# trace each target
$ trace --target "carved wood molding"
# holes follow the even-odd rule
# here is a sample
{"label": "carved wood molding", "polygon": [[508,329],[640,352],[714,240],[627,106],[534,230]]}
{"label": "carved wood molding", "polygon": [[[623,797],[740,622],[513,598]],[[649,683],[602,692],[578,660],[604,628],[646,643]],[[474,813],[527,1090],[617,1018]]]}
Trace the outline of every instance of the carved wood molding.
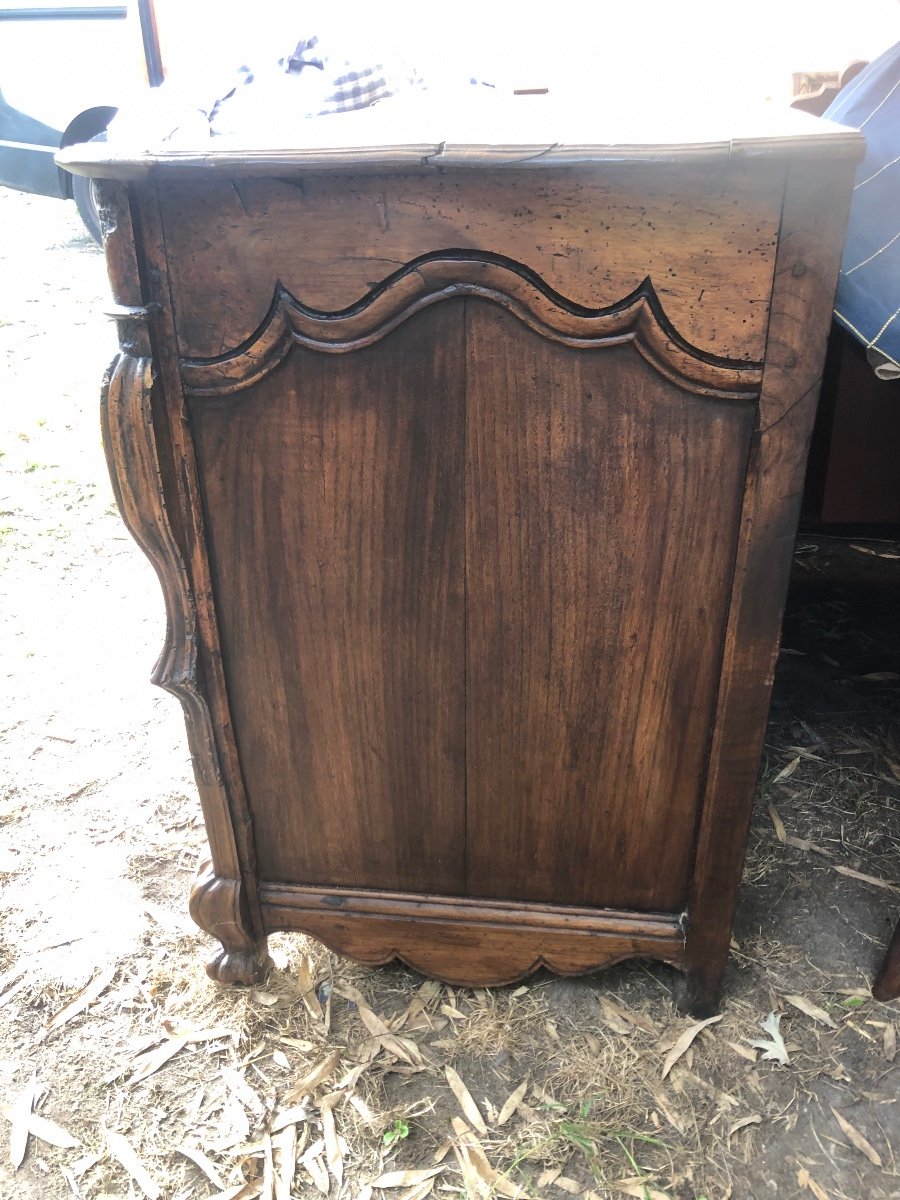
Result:
{"label": "carved wood molding", "polygon": [[221,942],[221,949],[216,950],[206,968],[211,978],[223,983],[242,983],[250,985],[261,982],[271,968],[265,938],[258,938],[253,931],[247,913],[241,879],[217,876],[211,862],[206,861],[201,864],[190,895],[189,908],[192,918],[199,927]]}
{"label": "carved wood molding", "polygon": [[159,467],[152,431],[151,397],[153,382],[152,359],[121,352],[113,361],[103,382],[101,397],[102,428],[116,501],[127,527],[154,566],[164,594],[167,622],[165,643],[152,673],[152,682],[184,699],[194,694],[197,664],[196,615],[187,572],[172,531],[161,491]]}
{"label": "carved wood molding", "polygon": [[107,371],[101,390],[101,429],[116,502],[127,528],[154,566],[162,588],[166,614],[166,633],[163,648],[152,672],[151,681],[179,698],[186,718],[195,774],[205,813],[211,849],[219,870],[239,878],[242,867],[229,820],[210,820],[210,814],[230,812],[210,712],[199,674],[197,613],[188,571],[178,546],[167,514],[153,424],[152,401],[154,375],[151,357],[124,353],[117,355]]}
{"label": "carved wood molding", "polygon": [[662,914],[641,915],[549,905],[413,895],[264,883],[259,890],[264,925],[267,931],[292,930],[310,934],[340,954],[372,967],[398,961],[421,973],[457,986],[488,986],[510,984],[544,967],[557,974],[583,974],[634,957],[653,957],[681,967],[684,955],[684,933],[678,916]]}
{"label": "carved wood molding", "polygon": [[671,326],[649,277],[625,299],[603,309],[589,309],[560,296],[529,268],[496,255],[458,251],[428,254],[405,265],[348,308],[329,314],[306,306],[278,284],[268,314],[256,332],[238,348],[212,359],[182,359],[181,370],[186,393],[194,397],[227,395],[247,387],[269,374],[296,344],[325,353],[345,353],[372,345],[422,309],[444,300],[470,296],[489,300],[501,306],[543,337],[574,348],[590,351],[629,343],[662,375],[694,393],[718,398],[752,400],[758,396],[763,364],[721,358],[693,347]]}

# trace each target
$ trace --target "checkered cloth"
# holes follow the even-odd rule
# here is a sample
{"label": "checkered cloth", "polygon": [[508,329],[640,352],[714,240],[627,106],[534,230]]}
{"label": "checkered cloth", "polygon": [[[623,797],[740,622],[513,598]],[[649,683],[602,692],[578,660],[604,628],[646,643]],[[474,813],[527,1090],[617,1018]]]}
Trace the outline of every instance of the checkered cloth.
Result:
{"label": "checkered cloth", "polygon": [[[263,123],[272,119],[277,105],[288,108],[292,118],[324,117],[365,109],[391,98],[427,89],[429,83],[416,69],[402,62],[391,64],[353,61],[344,54],[330,54],[321,47],[317,35],[299,40],[292,51],[277,60],[277,65],[254,70],[247,66],[240,67],[237,81],[206,110],[212,135],[234,132],[238,128],[254,128],[254,122]],[[494,86],[472,77],[465,82],[477,86]]]}
{"label": "checkered cloth", "polygon": [[[350,61],[345,60],[337,69],[343,72],[333,79],[333,90],[324,96],[323,106],[316,116],[331,115],[366,108],[395,94],[396,82],[392,85],[388,78],[388,72],[382,64],[364,67],[354,67]],[[300,41],[293,52],[279,63],[288,74],[298,75],[311,69],[325,73],[329,66],[335,66],[317,53],[318,37],[314,36]],[[403,81],[407,87],[421,86],[422,82],[415,74]]]}
{"label": "checkered cloth", "polygon": [[274,50],[223,75],[217,66],[211,74],[174,78],[147,92],[142,101],[123,108],[108,128],[109,141],[149,149],[195,148],[206,139],[226,136],[246,144],[304,145],[303,121],[363,110],[386,101],[408,105],[411,98],[428,90],[452,103],[458,88],[471,95],[470,85],[492,89],[493,85],[471,77],[440,59],[422,71],[395,57],[389,43],[382,54],[368,49],[369,42],[335,42],[336,52],[330,54],[315,35],[296,40],[295,35],[281,44],[293,47],[279,56],[277,41]]}

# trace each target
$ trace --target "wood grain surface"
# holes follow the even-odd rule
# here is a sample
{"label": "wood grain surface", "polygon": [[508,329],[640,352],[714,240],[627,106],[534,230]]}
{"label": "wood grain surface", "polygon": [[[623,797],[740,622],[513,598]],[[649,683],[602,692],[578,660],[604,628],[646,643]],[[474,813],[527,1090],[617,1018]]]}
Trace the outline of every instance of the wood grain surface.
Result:
{"label": "wood grain surface", "polygon": [[464,884],[464,359],[463,301],[451,301],[417,315],[376,347],[338,357],[297,349],[278,370],[232,400],[194,402],[192,413],[225,672],[245,782],[254,818],[260,874],[269,879],[462,892]]}
{"label": "wood grain surface", "polygon": [[558,974],[581,974],[633,957],[655,957],[679,966],[684,954],[684,934],[679,920],[669,915],[590,910],[558,905],[536,905],[451,899],[446,897],[337,889],[314,889],[264,883],[262,890],[263,909],[269,929],[296,929],[316,936],[337,952],[374,966],[397,960],[456,986],[484,986],[511,983],[544,966]]}
{"label": "wood grain surface", "polygon": [[758,425],[752,444],[728,624],[721,663],[721,682],[711,743],[688,914],[686,1007],[701,1015],[715,1010],[737,897],[762,748],[800,506],[807,454],[818,397],[852,183],[852,165],[837,163],[792,169],[786,189]]}
{"label": "wood grain surface", "polygon": [[597,309],[619,301],[649,276],[672,323],[686,340],[703,350],[735,359],[762,360],[784,174],[783,164],[728,165],[715,173],[696,167],[681,169],[623,164],[604,172],[573,171],[556,174],[501,172],[488,177],[464,171],[396,176],[304,176],[291,179],[254,178],[181,183],[170,179],[161,196],[181,356],[198,359],[224,353],[250,337],[266,316],[278,281],[308,307],[335,312],[355,303],[375,285],[418,255],[444,249],[483,250],[520,262],[573,302]]}
{"label": "wood grain surface", "polygon": [[661,378],[629,348],[583,353],[547,343],[483,302],[468,301],[467,714],[469,894],[679,912],[686,902],[704,761],[713,713],[754,405],[692,397]]}

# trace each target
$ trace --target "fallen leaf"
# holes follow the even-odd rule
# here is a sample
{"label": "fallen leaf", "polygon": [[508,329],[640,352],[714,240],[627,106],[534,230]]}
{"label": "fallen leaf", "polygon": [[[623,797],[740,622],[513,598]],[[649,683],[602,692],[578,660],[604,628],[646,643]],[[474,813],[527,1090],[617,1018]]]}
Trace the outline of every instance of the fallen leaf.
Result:
{"label": "fallen leaf", "polygon": [[654,1035],[658,1033],[657,1027],[648,1017],[641,1013],[632,1011],[610,997],[600,995],[599,1000],[602,1007],[628,1023]]}
{"label": "fallen leaf", "polygon": [[616,1006],[606,1001],[604,997],[598,996],[597,998],[602,1010],[602,1020],[616,1034],[629,1035],[633,1032],[633,1028],[617,1010]]}
{"label": "fallen leaf", "polygon": [[786,830],[781,817],[774,805],[770,802],[768,805],[768,809],[775,831],[778,841],[783,844],[786,842]]}
{"label": "fallen leaf", "polygon": [[681,1119],[673,1110],[669,1104],[663,1088],[652,1083],[649,1088],[659,1109],[663,1114],[668,1122],[679,1134],[684,1135],[686,1131],[684,1123]]}
{"label": "fallen leaf", "polygon": [[120,1133],[108,1131],[106,1135],[107,1146],[112,1157],[116,1159],[150,1200],[158,1200],[162,1193],[160,1186],[155,1181],[126,1138]]}
{"label": "fallen leaf", "polygon": [[267,1132],[262,1139],[262,1158],[263,1162],[261,1200],[275,1200],[275,1182],[274,1161],[271,1137]]}
{"label": "fallen leaf", "polygon": [[26,986],[28,982],[28,978],[21,978],[16,982],[0,997],[0,1008],[4,1007],[14,999]]}
{"label": "fallen leaf", "polygon": [[305,954],[301,959],[298,971],[298,982],[301,999],[310,1015],[315,1021],[324,1021],[325,1015],[316,993],[316,982],[309,957]]}
{"label": "fallen leaf", "polygon": [[228,1067],[222,1067],[221,1073],[231,1093],[246,1109],[257,1117],[262,1117],[265,1113],[265,1107],[256,1093],[250,1086],[245,1078],[238,1070]]}
{"label": "fallen leaf", "polygon": [[325,1149],[324,1139],[320,1139],[303,1154],[298,1163],[305,1169],[312,1179],[314,1184],[319,1191],[327,1195],[330,1189],[328,1172],[322,1161]]}
{"label": "fallen leaf", "polygon": [[276,1065],[283,1069],[290,1069],[290,1063],[283,1051],[276,1049],[272,1051],[272,1059],[275,1064]]}
{"label": "fallen leaf", "polygon": [[434,1189],[435,1179],[426,1180],[402,1193],[398,1200],[424,1200]]}
{"label": "fallen leaf", "polygon": [[284,1097],[285,1103],[291,1104],[309,1094],[331,1077],[341,1062],[341,1054],[339,1050],[334,1050],[309,1071],[300,1081],[296,1087]]}
{"label": "fallen leaf", "polygon": [[884,671],[876,671],[852,677],[855,681],[878,682],[891,682],[900,680],[900,675],[896,672],[886,670]]}
{"label": "fallen leaf", "polygon": [[585,1190],[583,1185],[577,1181],[563,1175],[558,1175],[553,1181],[552,1185],[572,1195],[579,1195]]}
{"label": "fallen leaf", "polygon": [[835,1029],[839,1027],[836,1023],[824,1009],[798,995],[785,995],[784,1000],[814,1020]]}
{"label": "fallen leaf", "polygon": [[896,1054],[897,1048],[896,1029],[892,1023],[888,1023],[885,1028],[883,1036],[883,1051],[885,1059],[889,1062],[892,1062]]}
{"label": "fallen leaf", "polygon": [[487,1126],[482,1115],[469,1091],[456,1071],[448,1065],[445,1069],[445,1074],[449,1085],[460,1105],[464,1114],[480,1133],[487,1134]]}
{"label": "fallen leaf", "polygon": [[701,1031],[709,1026],[722,1020],[721,1014],[696,1023],[683,1032],[679,1037],[665,1059],[662,1070],[662,1079],[666,1078],[674,1065],[688,1049]]}
{"label": "fallen leaf", "polygon": [[118,967],[114,965],[97,974],[93,979],[64,1005],[45,1025],[45,1032],[49,1033],[60,1028],[82,1012],[102,994],[114,979]]}
{"label": "fallen leaf", "polygon": [[424,1060],[418,1046],[412,1039],[391,1033],[380,1036],[376,1039],[382,1049],[414,1067],[424,1066]]}
{"label": "fallen leaf", "polygon": [[187,1039],[183,1037],[167,1038],[159,1047],[140,1056],[135,1061],[137,1065],[135,1071],[125,1082],[124,1086],[129,1087],[143,1081],[158,1070],[187,1045]]}
{"label": "fallen leaf", "polygon": [[526,1080],[517,1088],[511,1093],[501,1108],[496,1121],[496,1125],[501,1127],[507,1123],[515,1113],[524,1097],[528,1086],[528,1081]]}
{"label": "fallen leaf", "polygon": [[807,1169],[801,1168],[797,1174],[798,1185],[809,1190],[817,1200],[830,1200],[827,1194],[811,1177]]}
{"label": "fallen leaf", "polygon": [[[82,1144],[77,1138],[51,1120],[31,1111],[28,1121],[28,1133],[51,1145],[61,1148],[77,1148]],[[13,1121],[15,1109],[14,1105],[0,1106],[0,1113],[9,1120]]]}
{"label": "fallen leaf", "polygon": [[10,1107],[10,1160],[14,1171],[18,1170],[22,1163],[26,1154],[33,1106],[37,1091],[37,1077],[33,1074],[25,1087]]}
{"label": "fallen leaf", "polygon": [[272,1137],[273,1148],[277,1161],[277,1168],[275,1176],[275,1200],[290,1200],[291,1190],[296,1169],[297,1133],[295,1125],[287,1125]]}
{"label": "fallen leaf", "polygon": [[621,1180],[613,1184],[616,1190],[628,1196],[635,1197],[639,1200],[670,1200],[668,1194],[657,1189],[648,1184],[645,1179],[637,1177]]}
{"label": "fallen leaf", "polygon": [[326,1162],[329,1170],[340,1189],[343,1181],[343,1158],[337,1135],[333,1109],[335,1104],[344,1097],[337,1093],[321,1103],[321,1115],[326,1154]]}
{"label": "fallen leaf", "polygon": [[260,1196],[262,1189],[262,1182],[257,1180],[250,1183],[244,1183],[235,1185],[223,1192],[217,1193],[209,1199],[211,1200],[254,1200],[254,1198]]}
{"label": "fallen leaf", "polygon": [[860,1131],[856,1128],[831,1105],[831,1110],[840,1127],[855,1148],[859,1150],[874,1165],[881,1168],[883,1164],[881,1157]]}
{"label": "fallen leaf", "polygon": [[895,885],[880,878],[865,874],[840,864],[836,864],[832,866],[836,872],[846,877],[861,881],[880,888],[894,892],[900,893],[900,886]]}
{"label": "fallen leaf", "polygon": [[250,999],[254,1002],[266,1007],[274,1007],[281,1003],[283,998],[277,994],[254,989],[250,993]]}
{"label": "fallen leaf", "polygon": [[439,1145],[434,1152],[432,1156],[433,1163],[442,1163],[454,1145],[450,1139],[445,1138]]}
{"label": "fallen leaf", "polygon": [[196,1165],[201,1171],[220,1191],[226,1189],[226,1185],[219,1174],[218,1169],[214,1163],[197,1147],[185,1144],[176,1147],[176,1151],[186,1157]]}
{"label": "fallen leaf", "polygon": [[758,1057],[756,1052],[738,1043],[729,1041],[727,1045],[735,1051],[740,1056],[746,1060],[755,1063]]}
{"label": "fallen leaf", "polygon": [[0,974],[0,996],[14,982],[20,978],[25,973],[25,966],[20,963]]}
{"label": "fallen leaf", "polygon": [[435,980],[426,980],[418,989],[417,994],[421,1002],[426,1005],[431,1003],[436,999],[440,992],[442,984]]}
{"label": "fallen leaf", "polygon": [[82,1156],[75,1162],[71,1164],[71,1169],[74,1174],[79,1177],[85,1173],[103,1159],[103,1153],[89,1153]]}
{"label": "fallen leaf", "polygon": [[780,1031],[780,1025],[781,1015],[771,1011],[761,1023],[762,1030],[770,1035],[768,1039],[747,1039],[748,1044],[763,1051],[762,1060],[776,1061],[785,1066],[790,1065],[790,1059]]}
{"label": "fallen leaf", "polygon": [[753,1114],[735,1121],[730,1127],[727,1134],[727,1141],[730,1142],[734,1134],[740,1130],[748,1126],[762,1123],[762,1116],[758,1114]]}
{"label": "fallen leaf", "polygon": [[455,1136],[454,1151],[469,1190],[487,1197],[495,1193],[517,1200],[523,1195],[523,1189],[513,1183],[506,1177],[492,1167],[481,1144],[462,1119],[454,1117],[451,1122]]}
{"label": "fallen leaf", "polygon": [[873,556],[884,559],[895,560],[900,560],[900,554],[891,553],[886,551],[879,551],[863,545],[853,543],[849,543],[849,548],[864,554]]}
{"label": "fallen leaf", "polygon": [[800,850],[812,852],[830,858],[834,857],[833,852],[819,845],[808,840],[791,835],[787,835],[786,839],[786,844]]}
{"label": "fallen leaf", "polygon": [[182,1038],[188,1043],[200,1043],[215,1040],[229,1040],[236,1046],[239,1039],[238,1032],[232,1028],[221,1026],[198,1030],[192,1027],[177,1025],[168,1018],[162,1021],[162,1027],[168,1037],[173,1038]]}
{"label": "fallen leaf", "polygon": [[442,1164],[431,1168],[423,1169],[416,1169],[396,1170],[387,1172],[372,1181],[371,1187],[375,1188],[390,1189],[415,1186],[427,1180],[431,1180],[445,1168]]}
{"label": "fallen leaf", "polygon": [[310,1106],[310,1102],[290,1107],[277,1113],[273,1118],[269,1126],[269,1131],[274,1134],[290,1126],[309,1121],[315,1114],[314,1108]]}
{"label": "fallen leaf", "polygon": [[798,755],[791,759],[785,767],[781,769],[771,782],[774,784],[793,775],[797,769],[801,761],[802,756]]}

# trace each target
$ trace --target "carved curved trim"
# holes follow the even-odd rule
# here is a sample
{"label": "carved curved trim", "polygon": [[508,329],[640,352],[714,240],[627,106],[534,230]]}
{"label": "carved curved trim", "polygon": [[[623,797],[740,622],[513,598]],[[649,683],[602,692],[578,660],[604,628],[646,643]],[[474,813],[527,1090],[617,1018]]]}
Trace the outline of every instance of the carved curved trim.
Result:
{"label": "carved curved trim", "polygon": [[305,306],[278,284],[269,312],[255,333],[236,349],[213,359],[183,359],[181,367],[185,391],[192,396],[218,396],[237,392],[269,374],[286,356],[294,343],[325,353],[345,353],[372,345],[423,308],[448,299],[470,296],[486,299],[500,305],[540,335],[564,345],[589,351],[630,343],[660,374],[698,394],[731,399],[754,399],[759,393],[763,364],[721,358],[692,347],[670,324],[649,277],[624,300],[603,309],[589,309],[564,298],[528,267],[495,255],[457,251],[429,254],[408,263],[348,308],[331,314]]}
{"label": "carved curved trim", "polygon": [[212,863],[207,860],[201,863],[190,895],[189,910],[192,918],[199,927],[220,941],[222,948],[214,953],[206,968],[209,976],[220,983],[240,983],[251,985],[261,983],[273,965],[267,953],[266,939],[255,934],[247,915],[241,880],[216,875]]}
{"label": "carved curved trim", "polygon": [[458,986],[492,986],[512,983],[544,967],[559,975],[585,974],[633,957],[656,958],[681,967],[684,957],[684,933],[676,916],[604,912],[557,906],[328,889],[265,883],[259,889],[265,930],[295,930],[314,936],[335,952],[372,967],[398,961],[419,972]]}
{"label": "carved curved trim", "polygon": [[[113,361],[104,378],[101,393],[101,423],[105,450],[116,502],[127,528],[153,565],[162,587],[166,614],[165,642],[151,675],[152,682],[178,697],[184,710],[196,779],[205,814],[229,810],[209,706],[198,679],[198,646],[197,613],[189,576],[167,514],[153,425],[152,394],[154,379],[151,358],[122,352]],[[240,877],[240,861],[229,822],[206,820],[211,852],[220,872]]]}
{"label": "carved curved trim", "polygon": [[153,683],[180,696],[194,693],[197,667],[196,615],[187,573],[165,510],[159,479],[159,465],[151,430],[152,416],[150,409],[153,374],[151,358],[121,353],[114,359],[102,384],[101,408],[104,439],[116,501],[125,524],[156,570],[164,596],[167,622],[165,642],[151,677]]}

